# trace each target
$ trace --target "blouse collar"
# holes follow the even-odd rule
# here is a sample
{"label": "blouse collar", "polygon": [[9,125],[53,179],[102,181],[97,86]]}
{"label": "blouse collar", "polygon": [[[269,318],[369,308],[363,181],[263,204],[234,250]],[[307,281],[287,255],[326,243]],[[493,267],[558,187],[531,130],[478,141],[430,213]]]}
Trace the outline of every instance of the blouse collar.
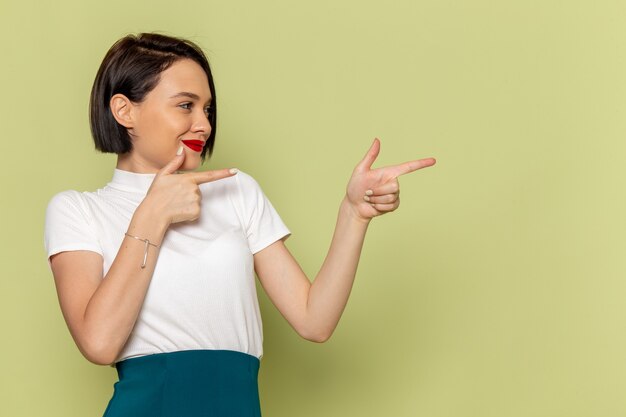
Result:
{"label": "blouse collar", "polygon": [[131,192],[137,192],[146,194],[156,175],[155,173],[136,173],[115,168],[112,179],[109,183],[108,186],[119,190]]}

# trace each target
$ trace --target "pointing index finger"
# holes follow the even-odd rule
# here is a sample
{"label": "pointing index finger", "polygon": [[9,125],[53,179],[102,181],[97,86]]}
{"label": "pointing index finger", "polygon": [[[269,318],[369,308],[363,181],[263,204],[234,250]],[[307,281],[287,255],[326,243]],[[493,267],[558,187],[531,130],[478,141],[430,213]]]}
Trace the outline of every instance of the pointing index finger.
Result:
{"label": "pointing index finger", "polygon": [[189,175],[196,184],[201,184],[218,180],[229,177],[234,175],[239,171],[235,168],[231,169],[214,170],[195,172],[184,174],[185,175]]}
{"label": "pointing index finger", "polygon": [[433,166],[436,162],[435,158],[425,158],[423,159],[415,160],[392,166],[386,168],[391,174],[393,178],[424,168],[428,167]]}

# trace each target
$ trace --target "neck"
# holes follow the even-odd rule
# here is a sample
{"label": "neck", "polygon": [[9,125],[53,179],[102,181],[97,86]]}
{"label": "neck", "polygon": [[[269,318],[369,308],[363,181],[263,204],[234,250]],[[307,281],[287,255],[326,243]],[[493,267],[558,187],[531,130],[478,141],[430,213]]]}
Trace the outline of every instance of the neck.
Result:
{"label": "neck", "polygon": [[153,166],[146,161],[140,159],[135,157],[132,152],[127,153],[118,155],[117,161],[116,168],[122,170],[136,173],[151,174],[157,173],[160,169]]}

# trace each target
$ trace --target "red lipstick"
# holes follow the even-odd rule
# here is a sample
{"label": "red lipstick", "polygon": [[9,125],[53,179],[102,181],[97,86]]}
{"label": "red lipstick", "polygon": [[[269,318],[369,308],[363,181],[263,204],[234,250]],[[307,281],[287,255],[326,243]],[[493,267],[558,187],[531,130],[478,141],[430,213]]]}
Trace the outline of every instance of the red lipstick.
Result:
{"label": "red lipstick", "polygon": [[201,152],[204,146],[204,141],[200,140],[182,140],[183,144],[184,144],[191,149],[196,152]]}

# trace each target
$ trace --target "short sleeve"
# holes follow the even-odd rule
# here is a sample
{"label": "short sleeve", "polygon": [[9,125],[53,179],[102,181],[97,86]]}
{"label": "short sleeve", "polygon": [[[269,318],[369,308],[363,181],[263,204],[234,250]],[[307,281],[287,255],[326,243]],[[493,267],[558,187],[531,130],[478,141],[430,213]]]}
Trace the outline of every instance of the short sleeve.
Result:
{"label": "short sleeve", "polygon": [[254,178],[243,172],[239,171],[235,176],[239,191],[243,210],[244,229],[248,240],[248,244],[252,253],[254,254],[280,239],[291,234],[290,230],[286,226],[269,200],[263,192],[261,188]]}
{"label": "short sleeve", "polygon": [[44,244],[49,262],[52,255],[65,251],[78,250],[87,250],[102,254],[102,249],[96,234],[93,223],[90,219],[85,204],[82,200],[80,193],[76,191],[64,191],[54,196],[50,201],[47,207],[45,219],[44,238]]}

